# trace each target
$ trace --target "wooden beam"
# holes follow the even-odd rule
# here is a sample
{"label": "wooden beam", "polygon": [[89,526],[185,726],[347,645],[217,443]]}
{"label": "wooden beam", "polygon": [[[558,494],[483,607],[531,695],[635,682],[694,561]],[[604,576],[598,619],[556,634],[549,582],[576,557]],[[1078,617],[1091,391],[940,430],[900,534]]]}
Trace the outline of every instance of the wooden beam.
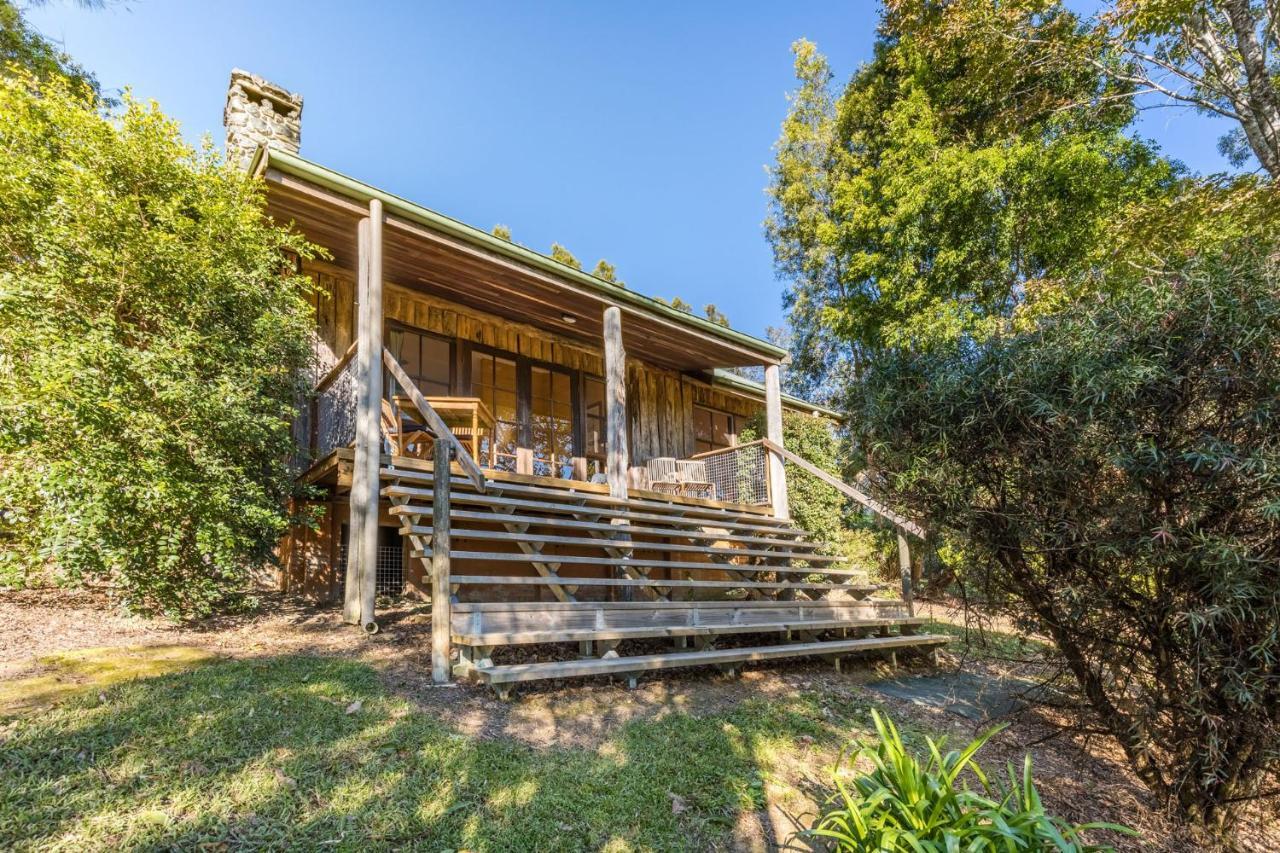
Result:
{"label": "wooden beam", "polygon": [[628,491],[627,476],[628,467],[626,381],[626,356],[622,338],[621,311],[617,306],[610,306],[604,312],[604,346],[606,382],[606,410],[607,452],[606,473],[610,496],[625,499]]}
{"label": "wooden beam", "polygon": [[380,386],[381,370],[375,370],[377,353],[381,350],[381,318],[380,291],[370,274],[372,252],[370,219],[361,219],[358,228],[358,246],[357,397],[355,455],[350,503],[350,528],[348,544],[348,563],[344,595],[344,620],[352,624],[367,625],[372,621],[372,607],[366,601],[366,575],[370,584],[376,583],[378,474],[378,461],[381,455],[380,393],[375,397],[370,394],[371,374],[375,373]]}
{"label": "wooden beam", "polygon": [[464,473],[471,481],[477,490],[482,493],[486,491],[486,479],[483,473],[463,443],[455,436],[391,353],[383,346],[382,351],[382,362],[419,411],[427,421],[425,425],[434,438],[450,445]]}
{"label": "wooden beam", "polygon": [[[778,446],[783,446],[783,431],[780,378],[780,369],[777,363],[765,366],[766,404],[766,435],[768,440]],[[788,494],[785,471],[782,458],[776,454],[768,453],[770,495],[774,516],[778,518],[789,518]]]}
{"label": "wooden beam", "polygon": [[450,681],[451,605],[450,551],[451,547],[450,490],[451,481],[450,466],[453,446],[450,442],[438,439],[434,443],[434,492],[432,510],[431,578],[432,650],[432,677],[437,684]]}

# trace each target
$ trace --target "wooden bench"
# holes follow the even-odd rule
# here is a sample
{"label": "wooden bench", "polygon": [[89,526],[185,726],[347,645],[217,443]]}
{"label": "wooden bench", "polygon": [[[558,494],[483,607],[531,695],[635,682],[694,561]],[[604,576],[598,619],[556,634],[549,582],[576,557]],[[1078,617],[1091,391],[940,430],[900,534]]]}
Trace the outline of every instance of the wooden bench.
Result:
{"label": "wooden bench", "polygon": [[716,665],[732,673],[746,663],[799,657],[818,656],[831,658],[838,668],[841,657],[857,653],[879,652],[894,656],[898,650],[929,651],[948,642],[947,636],[926,634],[814,642],[794,643],[715,650],[586,659],[496,666],[492,665],[475,667],[470,674],[475,678],[491,686],[502,700],[509,698],[513,685],[530,681],[603,675],[621,675],[627,677],[629,687],[635,688],[639,673],[692,666]]}

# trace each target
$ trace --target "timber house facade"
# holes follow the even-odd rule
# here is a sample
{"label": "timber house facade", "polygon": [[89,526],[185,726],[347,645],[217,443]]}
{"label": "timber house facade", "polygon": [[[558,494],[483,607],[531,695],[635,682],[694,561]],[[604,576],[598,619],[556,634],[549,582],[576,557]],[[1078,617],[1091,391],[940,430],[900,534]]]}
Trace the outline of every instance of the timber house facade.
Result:
{"label": "timber house facade", "polygon": [[[376,597],[403,594],[431,601],[433,676],[481,679],[504,696],[518,682],[598,673],[634,679],[644,672],[705,663],[733,671],[747,662],[816,655],[836,660],[859,653],[934,648],[943,638],[918,633],[909,598],[880,598],[874,585],[790,521],[787,505],[787,467],[812,468],[781,448],[783,408],[834,421],[838,414],[780,393],[784,349],[681,311],[300,157],[302,99],[260,78],[233,70],[225,115],[228,156],[263,179],[269,215],[327,249],[329,260],[299,262],[316,284],[316,376],[294,424],[297,477],[317,490],[318,525],[293,529],[281,544],[280,585],[318,600],[343,600],[346,619],[376,631]],[[902,557],[915,526],[823,472],[821,477],[899,526]],[[546,643],[547,661],[506,665],[504,648]],[[739,441],[745,423],[764,414],[765,439]],[[743,365],[764,367],[763,387],[728,371]]]}

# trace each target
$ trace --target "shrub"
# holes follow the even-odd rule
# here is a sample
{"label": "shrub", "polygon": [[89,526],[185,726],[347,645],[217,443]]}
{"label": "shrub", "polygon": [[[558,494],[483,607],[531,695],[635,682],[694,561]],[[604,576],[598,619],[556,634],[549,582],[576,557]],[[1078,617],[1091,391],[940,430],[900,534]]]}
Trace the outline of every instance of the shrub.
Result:
{"label": "shrub", "polygon": [[[835,792],[828,801],[830,807],[804,836],[825,840],[839,851],[881,851],[923,853],[959,851],[1054,850],[1071,853],[1112,849],[1085,843],[1081,833],[1093,829],[1129,830],[1112,824],[1096,823],[1073,826],[1045,812],[1033,781],[1031,756],[1026,757],[1020,778],[1010,763],[1007,786],[989,779],[974,759],[976,754],[1001,727],[993,728],[958,751],[942,752],[946,741],[927,738],[928,760],[924,764],[908,751],[893,723],[872,710],[879,741],[856,752],[853,760],[868,763],[872,770],[856,775],[849,786],[840,778],[838,766],[834,775]],[[978,790],[970,789],[963,777],[968,775],[978,783]]]}
{"label": "shrub", "polygon": [[[891,531],[878,522],[866,519],[856,507],[835,489],[794,466],[788,466],[787,475],[789,511],[798,524],[826,544],[831,551],[847,558],[873,575],[892,563],[891,577],[897,579],[896,540]],[[788,450],[836,476],[843,476],[840,464],[841,439],[828,419],[788,410],[783,411],[783,445]],[[765,436],[764,414],[760,412],[743,427],[740,438],[744,442],[752,441]]]}
{"label": "shrub", "polygon": [[1280,499],[1280,244],[1268,230],[1185,256],[1111,269],[1096,295],[1078,299],[1053,317],[977,348],[884,357],[862,390],[860,429],[877,465],[894,473],[895,498],[970,542],[978,557],[966,570],[966,580],[1053,639],[1095,717],[1118,741],[1138,777],[1190,821],[1228,835],[1243,804],[1258,794],[1280,756]]}
{"label": "shrub", "polygon": [[0,342],[0,583],[18,583],[50,568],[64,581],[110,580],[133,608],[185,616],[203,614],[246,584],[248,570],[268,557],[286,522],[285,505],[293,484],[285,465],[291,452],[290,419],[309,350],[311,315],[304,278],[289,273],[285,253],[308,254],[309,245],[266,219],[259,187],[208,149],[197,153],[182,142],[178,126],[155,108],[127,99],[119,110],[105,108],[89,88],[55,75],[44,81],[13,68],[0,76]]}

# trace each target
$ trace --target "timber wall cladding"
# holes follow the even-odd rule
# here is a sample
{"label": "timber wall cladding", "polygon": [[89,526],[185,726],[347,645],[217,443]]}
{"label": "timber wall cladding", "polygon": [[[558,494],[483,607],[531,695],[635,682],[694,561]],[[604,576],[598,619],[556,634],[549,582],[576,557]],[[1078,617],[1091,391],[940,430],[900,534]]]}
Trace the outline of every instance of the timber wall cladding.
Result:
{"label": "timber wall cladding", "polygon": [[[647,365],[629,353],[627,368],[628,421],[632,465],[642,465],[654,456],[690,456],[695,450],[692,409],[696,403],[747,418],[763,409],[761,402],[687,379],[677,372]],[[384,313],[387,319],[429,332],[503,350],[598,377],[603,376],[603,359],[600,351],[540,329],[469,309],[389,283],[384,285]],[[313,298],[316,313],[318,344],[322,373],[347,351],[354,339],[355,283],[349,272],[327,264],[309,264],[305,269],[316,284],[317,296]]]}

